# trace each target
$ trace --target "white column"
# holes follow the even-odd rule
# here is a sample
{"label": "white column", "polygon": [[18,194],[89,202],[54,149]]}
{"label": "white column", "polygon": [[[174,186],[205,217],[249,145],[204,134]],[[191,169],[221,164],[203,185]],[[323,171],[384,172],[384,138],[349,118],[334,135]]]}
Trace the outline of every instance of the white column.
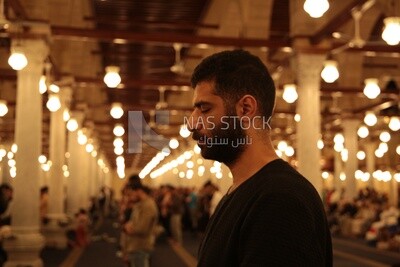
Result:
{"label": "white column", "polygon": [[91,197],[95,197],[97,196],[98,186],[98,177],[97,166],[96,157],[93,157],[91,154],[90,156],[90,174],[91,172],[90,179],[89,196]]}
{"label": "white column", "polygon": [[51,112],[50,125],[50,140],[49,157],[52,162],[52,165],[49,172],[49,178],[48,182],[49,188],[48,216],[49,220],[48,224],[42,227],[42,231],[46,238],[46,242],[48,246],[60,248],[65,248],[67,245],[67,240],[64,228],[60,227],[59,222],[63,222],[66,221],[66,215],[64,212],[64,177],[62,167],[66,162],[65,160],[66,144],[66,127],[63,117],[64,111],[71,99],[71,88],[67,87],[63,87],[60,91],[59,96],[61,104],[61,108],[55,112]]}
{"label": "white column", "polygon": [[1,162],[2,176],[2,183],[5,183],[12,184],[12,182],[13,178],[10,175],[10,168],[8,164],[8,159],[6,155],[2,160]]}
{"label": "white column", "polygon": [[372,189],[377,189],[377,187],[375,183],[375,179],[372,176],[372,175],[375,170],[375,149],[376,145],[373,142],[369,141],[371,142],[367,142],[364,146],[366,157],[366,171],[370,174],[369,187],[374,188]]}
{"label": "white column", "polygon": [[352,199],[357,195],[357,188],[356,184],[355,173],[358,168],[358,160],[356,155],[358,151],[358,141],[357,130],[360,123],[359,120],[351,119],[347,119],[342,122],[344,133],[345,147],[348,152],[348,159],[344,166],[344,170],[346,175],[345,188],[345,196]]}
{"label": "white column", "polygon": [[44,60],[48,52],[48,48],[46,44],[43,40],[24,40],[22,48],[28,60],[28,65],[17,74],[17,92],[16,109],[15,132],[15,141],[18,146],[18,150],[16,154],[17,177],[14,180],[14,192],[12,222],[12,230],[16,237],[15,239],[5,239],[3,245],[8,255],[8,260],[5,265],[6,267],[17,266],[43,266],[43,263],[39,256],[39,254],[44,244],[44,239],[39,230],[39,168],[38,157],[41,153],[42,149],[42,98],[39,92],[39,81],[42,73]]}
{"label": "white column", "polygon": [[[81,206],[81,197],[83,192],[81,182],[82,177],[84,174],[81,167],[82,155],[82,146],[78,144],[77,135],[77,131],[72,132],[68,132],[68,151],[70,155],[68,162],[68,164],[70,175],[67,179],[67,206],[66,211],[67,215],[72,216],[78,211]],[[79,125],[83,119],[83,114],[76,112],[72,115],[77,120]]]}
{"label": "white column", "polygon": [[[392,176],[392,178],[389,182],[390,184],[389,189],[390,187],[389,198],[389,203],[394,206],[397,207],[398,203],[398,183]],[[395,172],[390,173],[393,175],[394,173]]]}
{"label": "white column", "polygon": [[81,169],[80,181],[80,185],[82,189],[82,193],[80,203],[80,208],[87,208],[89,203],[90,196],[89,195],[89,189],[91,176],[90,167],[90,158],[91,158],[90,154],[86,152],[86,144],[81,146],[81,154],[80,161],[81,165],[80,169]]}
{"label": "white column", "polygon": [[303,175],[311,182],[319,193],[322,194],[322,182],[320,164],[321,155],[317,145],[320,135],[320,130],[321,126],[320,119],[320,74],[325,56],[323,55],[299,54],[296,61],[298,89],[297,112],[300,116],[300,120],[297,124],[297,148],[298,170]]}
{"label": "white column", "polygon": [[340,175],[343,171],[343,163],[339,152],[334,151],[334,171],[333,184],[334,188],[340,192],[343,186],[343,183],[340,178]]}

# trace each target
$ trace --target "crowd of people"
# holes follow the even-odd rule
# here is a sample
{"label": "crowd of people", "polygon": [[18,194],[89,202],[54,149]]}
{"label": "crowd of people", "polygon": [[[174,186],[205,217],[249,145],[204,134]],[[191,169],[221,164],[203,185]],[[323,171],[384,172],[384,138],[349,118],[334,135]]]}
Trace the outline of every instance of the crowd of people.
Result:
{"label": "crowd of people", "polygon": [[208,180],[198,191],[194,188],[180,187],[175,187],[171,185],[163,185],[157,188],[150,188],[142,185],[141,181],[137,175],[132,175],[122,190],[122,197],[119,203],[119,221],[121,231],[120,244],[120,255],[133,266],[143,266],[136,261],[144,262],[148,261],[155,242],[158,236],[163,235],[170,243],[182,244],[183,240],[183,231],[187,231],[196,236],[201,236],[204,231],[209,219],[222,197],[221,193],[216,185]]}
{"label": "crowd of people", "polygon": [[370,188],[360,189],[357,196],[351,200],[343,197],[343,192],[336,190],[327,190],[325,194],[325,199],[327,210],[328,221],[332,234],[343,237],[364,239],[367,244],[376,248],[400,252],[400,213],[398,207],[394,205],[390,205],[388,197],[386,193],[382,193]]}

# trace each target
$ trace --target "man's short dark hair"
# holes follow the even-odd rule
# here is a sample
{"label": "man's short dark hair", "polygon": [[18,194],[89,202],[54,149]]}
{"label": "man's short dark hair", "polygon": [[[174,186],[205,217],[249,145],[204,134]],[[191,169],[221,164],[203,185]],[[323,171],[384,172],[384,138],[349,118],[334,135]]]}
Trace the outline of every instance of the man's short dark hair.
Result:
{"label": "man's short dark hair", "polygon": [[140,190],[144,191],[146,194],[150,194],[151,193],[151,189],[148,187],[139,182],[132,182],[134,183],[130,183],[127,185],[128,189],[135,191]]}
{"label": "man's short dark hair", "polygon": [[0,190],[6,189],[7,190],[13,190],[12,186],[10,184],[6,183],[2,183],[0,186]]}
{"label": "man's short dark hair", "polygon": [[191,78],[191,84],[194,89],[198,83],[205,81],[210,82],[215,82],[215,93],[225,100],[225,106],[230,108],[242,97],[247,94],[254,96],[257,101],[260,114],[269,118],[272,114],[275,103],[275,85],[266,67],[260,59],[246,51],[242,50],[233,50],[231,51],[225,51],[214,54],[204,59],[195,69]]}

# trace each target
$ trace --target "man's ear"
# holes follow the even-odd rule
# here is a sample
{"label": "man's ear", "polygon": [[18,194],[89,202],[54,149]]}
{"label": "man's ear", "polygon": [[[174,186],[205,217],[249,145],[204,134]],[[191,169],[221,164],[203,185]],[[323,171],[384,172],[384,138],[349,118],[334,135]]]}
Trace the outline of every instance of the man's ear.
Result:
{"label": "man's ear", "polygon": [[244,95],[237,103],[237,114],[239,117],[244,116],[251,118],[255,116],[256,116],[258,108],[258,104],[256,99],[251,95]]}

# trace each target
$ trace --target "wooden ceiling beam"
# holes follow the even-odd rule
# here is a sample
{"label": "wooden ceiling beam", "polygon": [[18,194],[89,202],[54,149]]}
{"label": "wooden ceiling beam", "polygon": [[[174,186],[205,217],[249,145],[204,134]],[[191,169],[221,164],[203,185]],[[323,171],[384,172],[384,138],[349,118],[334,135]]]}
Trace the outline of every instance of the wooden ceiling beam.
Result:
{"label": "wooden ceiling beam", "polygon": [[13,10],[16,16],[21,19],[27,20],[29,19],[28,15],[20,1],[21,0],[8,0],[8,3],[9,5]]}
{"label": "wooden ceiling beam", "polygon": [[216,24],[193,23],[181,22],[171,22],[161,21],[129,20],[115,18],[115,16],[109,16],[99,15],[95,17],[89,16],[84,16],[84,20],[88,21],[92,21],[97,23],[115,25],[115,24],[124,25],[128,25],[134,27],[149,27],[147,26],[175,29],[182,29],[193,30],[201,28],[206,29],[218,29],[220,25]]}
{"label": "wooden ceiling beam", "polygon": [[107,41],[112,41],[116,39],[123,39],[132,42],[145,42],[166,43],[171,44],[176,42],[186,44],[204,44],[225,46],[246,47],[270,47],[274,48],[281,47],[290,46],[290,42],[282,39],[267,39],[245,38],[222,37],[210,36],[198,36],[190,34],[169,33],[167,34],[148,32],[149,33],[106,29],[84,29],[68,27],[54,26],[51,27],[52,37],[56,39],[71,39],[87,41],[88,39]]}
{"label": "wooden ceiling beam", "polygon": [[[190,85],[189,81],[177,80],[170,79],[166,80],[144,80],[146,79],[140,80],[133,79],[131,80],[123,80],[122,83],[123,84],[125,88],[134,88],[146,86],[188,86]],[[101,87],[105,87],[105,85],[102,79],[102,78],[79,77],[75,77],[75,81],[76,83],[80,83],[82,87],[85,83],[87,83],[96,84]]]}

